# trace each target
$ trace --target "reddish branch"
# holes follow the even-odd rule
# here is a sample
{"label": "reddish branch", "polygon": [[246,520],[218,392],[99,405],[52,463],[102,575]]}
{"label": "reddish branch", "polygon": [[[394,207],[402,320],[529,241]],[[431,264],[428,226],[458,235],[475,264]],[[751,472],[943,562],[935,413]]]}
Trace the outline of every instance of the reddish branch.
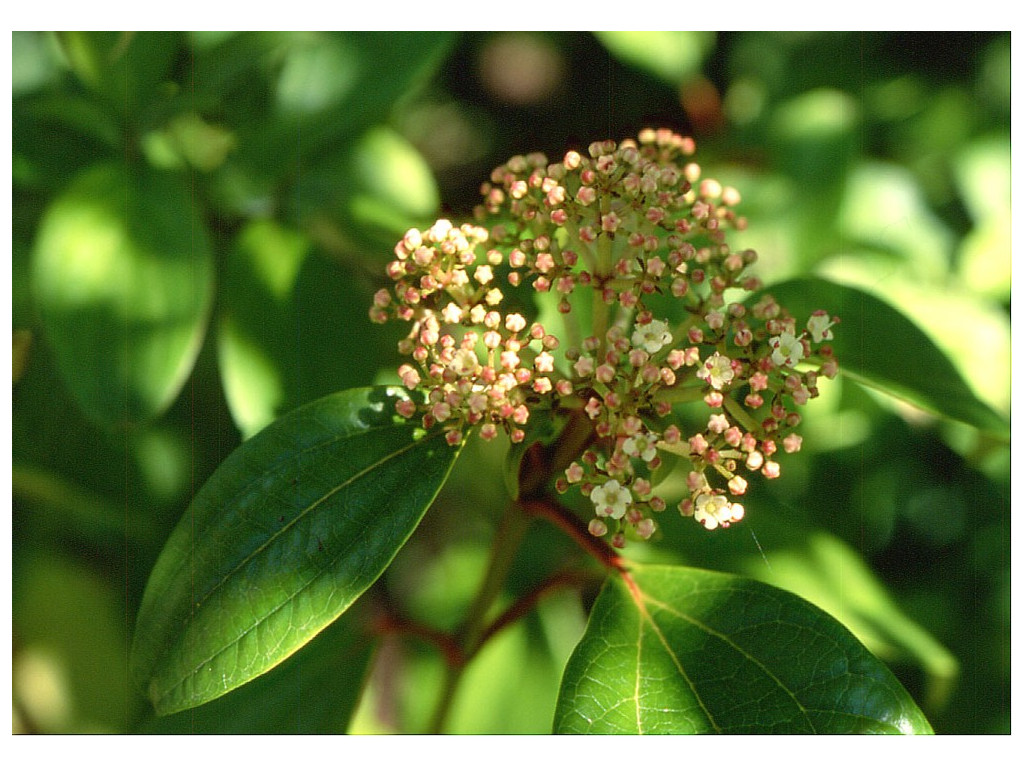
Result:
{"label": "reddish branch", "polygon": [[400,635],[419,638],[437,647],[444,657],[447,665],[454,668],[466,666],[475,654],[490,638],[529,613],[547,595],[561,588],[581,585],[590,579],[591,575],[576,570],[553,574],[517,600],[486,628],[473,648],[462,648],[455,634],[443,632],[392,614],[382,614],[375,623],[375,629],[378,633]]}
{"label": "reddish branch", "polygon": [[552,592],[564,587],[581,585],[592,578],[587,574],[578,571],[557,573],[550,576],[513,604],[487,627],[480,639],[479,646],[484,645],[486,641],[506,627],[529,613],[543,597]]}
{"label": "reddish branch", "polygon": [[456,639],[452,634],[440,631],[392,614],[383,614],[376,619],[375,630],[381,634],[394,634],[419,638],[437,647],[444,656],[446,664],[451,667],[459,667],[465,665],[468,659]]}
{"label": "reddish branch", "polygon": [[585,524],[572,512],[551,499],[543,498],[530,498],[520,502],[520,506],[526,513],[549,521],[573,538],[583,549],[594,557],[608,569],[622,572],[626,572],[626,561],[607,542],[590,534]]}

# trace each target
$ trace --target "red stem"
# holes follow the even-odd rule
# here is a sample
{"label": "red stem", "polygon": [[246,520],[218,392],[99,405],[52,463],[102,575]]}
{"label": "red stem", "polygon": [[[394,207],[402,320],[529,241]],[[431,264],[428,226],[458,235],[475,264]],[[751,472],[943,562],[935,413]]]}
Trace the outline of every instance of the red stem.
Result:
{"label": "red stem", "polygon": [[554,524],[574,539],[583,549],[594,557],[608,569],[625,572],[627,567],[624,558],[602,539],[592,536],[582,521],[569,510],[552,500],[544,498],[531,498],[520,501],[520,507],[528,514],[545,519]]}
{"label": "red stem", "polygon": [[375,630],[382,634],[392,634],[416,637],[436,646],[442,653],[448,666],[453,667],[463,666],[468,660],[463,650],[452,635],[391,614],[382,614],[375,623]]}
{"label": "red stem", "polygon": [[580,572],[561,572],[550,576],[528,593],[518,600],[488,626],[481,637],[478,646],[484,645],[486,641],[506,627],[530,612],[544,596],[562,587],[579,585],[589,580],[590,576]]}

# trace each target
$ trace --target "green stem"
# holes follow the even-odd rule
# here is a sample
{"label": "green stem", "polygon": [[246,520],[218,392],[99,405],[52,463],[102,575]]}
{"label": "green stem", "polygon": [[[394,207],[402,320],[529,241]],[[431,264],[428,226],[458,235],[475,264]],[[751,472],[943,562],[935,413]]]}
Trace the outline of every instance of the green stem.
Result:
{"label": "green stem", "polygon": [[597,360],[598,364],[602,363],[606,342],[606,335],[608,328],[609,307],[605,302],[603,296],[603,283],[599,281],[593,288],[592,309],[592,335],[598,339]]}
{"label": "green stem", "polygon": [[447,666],[442,690],[430,722],[429,733],[438,734],[443,733],[459,683],[469,662],[480,647],[486,636],[488,614],[499,595],[513,563],[516,552],[530,524],[530,519],[524,515],[515,503],[509,503],[495,534],[487,571],[460,631],[460,645],[463,650],[461,663]]}
{"label": "green stem", "polygon": [[731,395],[723,398],[723,405],[725,410],[748,432],[754,434],[758,434],[761,426],[744,410],[740,404],[735,401]]}
{"label": "green stem", "polygon": [[697,385],[692,384],[688,385],[679,386],[658,390],[652,398],[658,402],[677,403],[694,402],[704,397],[704,385],[702,383]]}

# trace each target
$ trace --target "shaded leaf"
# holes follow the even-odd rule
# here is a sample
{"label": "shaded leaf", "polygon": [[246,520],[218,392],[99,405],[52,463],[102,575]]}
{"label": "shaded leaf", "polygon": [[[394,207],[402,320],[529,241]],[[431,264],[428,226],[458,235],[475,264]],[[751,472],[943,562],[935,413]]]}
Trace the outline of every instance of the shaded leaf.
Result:
{"label": "shaded leaf", "polygon": [[890,671],[835,620],[795,595],[741,577],[680,567],[638,566],[630,571],[635,587],[619,576],[610,577],[594,606],[586,631],[566,667],[553,726],[558,733],[682,734],[705,733],[930,733],[929,723]]}
{"label": "shaded leaf", "polygon": [[358,611],[354,605],[352,610],[334,622],[299,651],[266,674],[247,685],[194,709],[148,720],[139,730],[146,733],[179,734],[330,734],[345,733],[358,703],[374,651],[373,640],[359,630]]}
{"label": "shaded leaf", "polygon": [[988,433],[1008,439],[1010,434],[1008,421],[978,399],[953,365],[931,340],[905,315],[872,295],[856,288],[841,285],[819,278],[797,278],[771,286],[763,291],[774,296],[802,325],[814,310],[824,309],[840,317],[842,322],[834,331],[835,339],[830,343],[836,352],[841,374],[864,385],[881,391],[935,414],[966,423]]}
{"label": "shaded leaf", "polygon": [[300,405],[333,392],[374,381],[379,369],[397,366],[396,345],[401,329],[370,323],[367,310],[372,305],[374,284],[353,273],[347,266],[323,255],[304,234],[268,219],[248,223],[239,234],[227,259],[217,332],[218,361],[225,393],[234,421],[247,438],[279,416]]}
{"label": "shaded leaf", "polygon": [[190,192],[177,177],[141,167],[104,165],[85,170],[52,202],[41,223],[34,247],[31,278],[33,294],[47,340],[53,348],[59,373],[86,415],[106,426],[135,423],[157,416],[172,402],[190,372],[201,345],[213,296],[213,263],[205,231],[197,215]]}
{"label": "shaded leaf", "polygon": [[158,713],[168,714],[212,700],[267,671],[296,651],[345,611],[377,579],[414,530],[449,473],[456,454],[441,434],[418,436],[418,430],[395,415],[395,402],[404,395],[395,388],[369,388],[340,392],[294,410],[236,449],[199,491],[154,567],[140,608],[132,656],[132,675],[144,686]]}
{"label": "shaded leaf", "polygon": [[824,531],[809,532],[802,528],[802,535],[793,539],[788,548],[772,545],[770,561],[752,555],[741,568],[749,575],[799,595],[833,616],[852,631],[872,652],[891,663],[911,661],[925,673],[927,694],[920,700],[926,706],[943,706],[960,670],[957,659],[923,627],[902,610],[859,553],[839,538]]}
{"label": "shaded leaf", "polygon": [[179,33],[160,31],[66,31],[57,33],[57,39],[71,69],[83,83],[101,95],[127,120],[135,120],[138,110],[159,95],[157,85],[170,75],[180,40]]}

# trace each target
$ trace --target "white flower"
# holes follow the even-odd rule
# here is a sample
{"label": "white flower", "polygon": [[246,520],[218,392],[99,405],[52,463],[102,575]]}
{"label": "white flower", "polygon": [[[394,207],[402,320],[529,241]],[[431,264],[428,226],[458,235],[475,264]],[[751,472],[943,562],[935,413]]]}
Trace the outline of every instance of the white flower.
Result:
{"label": "white flower", "polygon": [[651,462],[657,455],[657,447],[656,449],[657,436],[651,433],[642,433],[629,437],[623,442],[622,449],[628,456],[641,458],[644,462]]}
{"label": "white flower", "polygon": [[745,513],[741,504],[730,503],[726,497],[722,495],[706,493],[700,493],[695,500],[693,516],[695,520],[703,525],[708,530],[712,530],[721,525],[726,528],[730,523],[740,521]]}
{"label": "white flower", "polygon": [[807,323],[807,328],[810,332],[815,343],[819,343],[823,340],[830,340],[834,337],[829,329],[835,324],[829,318],[828,314],[822,310],[818,310],[812,314]]}
{"label": "white flower", "polygon": [[769,343],[773,350],[772,359],[777,366],[794,366],[805,356],[801,338],[785,331],[780,336],[773,337]]}
{"label": "white flower", "polygon": [[554,359],[552,355],[546,351],[542,351],[535,359],[535,367],[538,372],[553,372],[553,367]]}
{"label": "white flower", "polygon": [[672,342],[672,336],[668,329],[667,323],[657,320],[653,320],[648,324],[636,327],[632,335],[632,343],[634,347],[642,348],[650,354],[655,354],[664,346]]}
{"label": "white flower", "polygon": [[428,236],[433,242],[440,243],[445,239],[453,227],[452,222],[444,218],[436,221],[429,231]]}
{"label": "white flower", "polygon": [[482,285],[489,283],[493,278],[493,273],[492,268],[488,265],[480,265],[475,269],[474,276],[475,280]]}
{"label": "white flower", "polygon": [[597,515],[603,517],[611,517],[615,519],[620,519],[625,515],[627,508],[632,501],[631,493],[628,488],[621,486],[617,480],[610,480],[603,485],[592,489],[590,497],[595,505]]}
{"label": "white flower", "polygon": [[710,384],[713,389],[718,390],[733,380],[734,374],[731,365],[731,359],[716,352],[698,368],[696,375]]}
{"label": "white flower", "polygon": [[460,322],[462,318],[463,310],[453,302],[450,302],[442,311],[442,316],[445,322],[451,324],[455,324]]}
{"label": "white flower", "polygon": [[454,373],[459,377],[473,374],[481,367],[475,351],[468,349],[459,349],[455,354],[453,359],[449,366]]}

